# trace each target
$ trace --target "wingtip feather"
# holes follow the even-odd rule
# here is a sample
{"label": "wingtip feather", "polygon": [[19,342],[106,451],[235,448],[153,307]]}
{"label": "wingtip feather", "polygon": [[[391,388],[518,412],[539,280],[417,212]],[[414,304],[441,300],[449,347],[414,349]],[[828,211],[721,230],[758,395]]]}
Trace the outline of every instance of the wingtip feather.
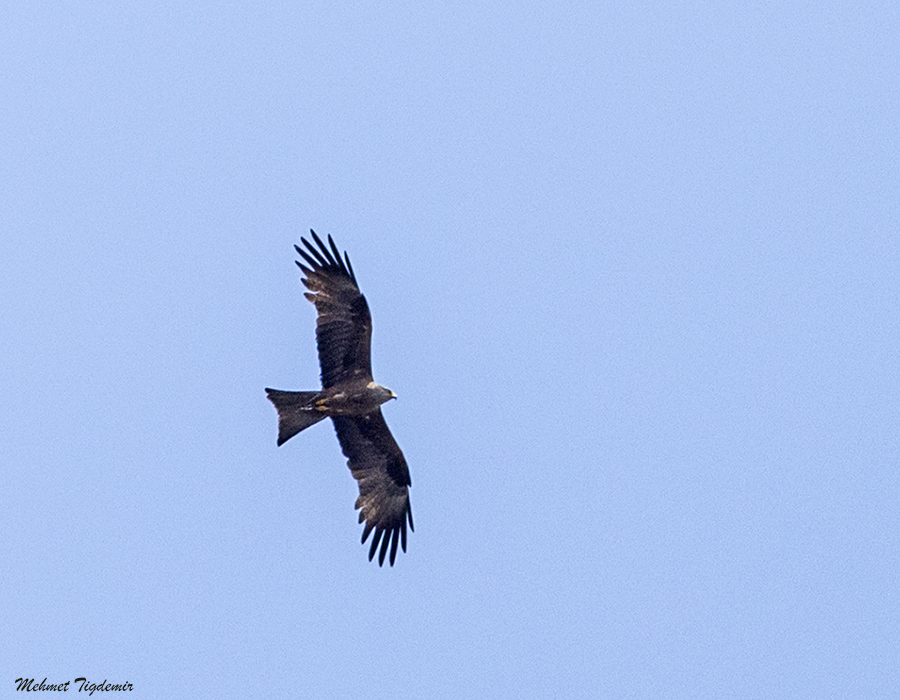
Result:
{"label": "wingtip feather", "polygon": [[[337,264],[340,269],[346,274],[350,276],[349,272],[345,266],[338,248],[335,243],[331,235],[329,233],[328,237],[328,241]],[[346,257],[346,250],[344,254]]]}
{"label": "wingtip feather", "polygon": [[316,243],[319,247],[320,251],[317,251],[317,256],[321,258],[323,254],[326,261],[328,265],[335,266],[336,264],[332,257],[330,252],[319,236],[313,232],[311,232]]}
{"label": "wingtip feather", "polygon": [[375,533],[373,537],[369,552],[369,561],[372,561],[381,539],[384,532],[381,528],[375,530]]}
{"label": "wingtip feather", "polygon": [[384,535],[379,553],[379,566],[382,566],[391,540],[392,540],[392,534],[390,530],[385,530]]}
{"label": "wingtip feather", "polygon": [[399,538],[396,529],[393,534],[391,547],[390,554],[390,565],[393,566],[396,557]]}
{"label": "wingtip feather", "polygon": [[350,278],[353,280],[354,284],[357,284],[354,271],[350,262],[349,257],[346,251],[344,253],[344,260],[346,263],[347,269],[349,273]]}
{"label": "wingtip feather", "polygon": [[[365,543],[374,526],[371,521],[367,521],[362,536],[361,540],[361,544]],[[364,518],[364,513],[360,513],[360,522],[362,522]]]}

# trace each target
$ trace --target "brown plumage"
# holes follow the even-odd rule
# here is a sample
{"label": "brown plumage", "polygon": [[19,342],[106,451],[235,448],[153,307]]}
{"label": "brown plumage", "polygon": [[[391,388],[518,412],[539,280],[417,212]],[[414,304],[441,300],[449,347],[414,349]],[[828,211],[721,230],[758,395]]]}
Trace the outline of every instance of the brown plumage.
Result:
{"label": "brown plumage", "polygon": [[380,409],[381,404],[396,396],[392,391],[375,383],[371,371],[371,317],[365,297],[361,294],[346,251],[342,258],[332,238],[328,235],[328,246],[311,230],[315,245],[304,238],[300,239],[307,250],[294,246],[305,263],[295,262],[305,275],[303,282],[309,291],[304,294],[315,306],[318,314],[316,336],[323,389],[317,392],[294,392],[266,389],[267,395],[279,413],[279,446],[301,431],[327,417],[332,419],[341,447],[353,476],[358,482],[360,494],[355,507],[360,510],[359,523],[366,522],[361,539],[364,544],[374,529],[369,560],[379,551],[379,564],[383,565],[388,549],[390,565],[394,565],[398,544],[406,551],[407,521],[410,529],[414,530],[408,491],[411,481],[405,458],[387,426]]}

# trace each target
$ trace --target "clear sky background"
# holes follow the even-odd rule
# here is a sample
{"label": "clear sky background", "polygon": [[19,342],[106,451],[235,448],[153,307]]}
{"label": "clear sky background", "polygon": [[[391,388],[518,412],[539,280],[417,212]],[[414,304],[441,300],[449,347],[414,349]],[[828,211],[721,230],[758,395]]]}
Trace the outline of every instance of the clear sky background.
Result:
{"label": "clear sky background", "polygon": [[[136,698],[896,698],[900,670],[900,371],[900,6],[896,2],[606,3],[67,3],[5,2],[0,23],[0,463],[0,697],[13,696],[15,678],[132,682]],[[347,249],[374,316],[374,377],[400,394],[384,413],[410,464],[415,531],[393,569],[368,562],[353,506],[357,491],[330,425],[323,422],[277,449],[275,414],[262,389],[317,389],[313,307],[303,299],[292,246],[311,226]]]}

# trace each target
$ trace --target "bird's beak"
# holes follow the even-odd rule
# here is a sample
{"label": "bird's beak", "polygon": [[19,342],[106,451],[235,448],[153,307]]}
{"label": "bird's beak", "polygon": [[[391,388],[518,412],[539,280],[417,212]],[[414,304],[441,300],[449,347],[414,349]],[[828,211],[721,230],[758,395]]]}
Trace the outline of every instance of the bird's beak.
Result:
{"label": "bird's beak", "polygon": [[396,394],[392,391],[390,393],[390,398],[392,399],[396,399],[398,398]]}

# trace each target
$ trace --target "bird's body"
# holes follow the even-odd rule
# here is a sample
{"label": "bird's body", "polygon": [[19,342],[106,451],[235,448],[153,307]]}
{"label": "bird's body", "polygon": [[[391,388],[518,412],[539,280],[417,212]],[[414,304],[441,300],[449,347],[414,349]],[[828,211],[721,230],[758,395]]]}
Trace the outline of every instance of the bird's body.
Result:
{"label": "bird's body", "polygon": [[279,446],[301,431],[327,417],[331,418],[352,474],[359,483],[360,495],[355,505],[360,511],[360,522],[366,522],[362,538],[364,543],[374,528],[374,535],[369,555],[371,561],[380,543],[379,564],[383,564],[389,546],[391,566],[395,559],[398,543],[406,550],[406,525],[413,529],[408,489],[411,483],[405,459],[385,422],[379,406],[397,395],[373,381],[370,361],[371,317],[365,297],[360,292],[347,254],[341,257],[332,239],[328,237],[330,248],[311,230],[316,246],[302,238],[307,250],[294,246],[307,265],[296,262],[305,275],[303,283],[310,291],[304,294],[317,308],[317,342],[323,389],[315,392],[300,392],[266,389],[267,394],[279,413]]}

